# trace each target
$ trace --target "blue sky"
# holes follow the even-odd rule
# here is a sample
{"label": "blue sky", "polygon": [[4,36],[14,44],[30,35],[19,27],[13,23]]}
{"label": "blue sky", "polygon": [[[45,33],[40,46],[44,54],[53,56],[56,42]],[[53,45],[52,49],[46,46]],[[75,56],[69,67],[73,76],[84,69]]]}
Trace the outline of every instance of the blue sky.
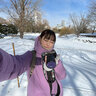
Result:
{"label": "blue sky", "polygon": [[[56,25],[61,23],[62,20],[66,21],[65,22],[65,24],[69,24],[70,23],[69,16],[71,13],[74,14],[75,14],[79,15],[83,13],[87,13],[88,11],[88,4],[89,4],[91,0],[43,0],[43,3],[41,9],[43,14],[43,18],[47,19],[48,20],[50,25],[52,26],[56,26]],[[0,13],[0,17],[2,17],[6,18],[6,15],[2,13]],[[3,0],[1,1],[6,1],[8,5],[8,0]],[[3,4],[0,4],[0,6],[3,6]]]}
{"label": "blue sky", "polygon": [[83,13],[84,13],[84,14],[88,12],[88,4],[89,4],[91,0],[47,0],[44,2],[45,6],[44,4],[42,8],[44,12],[44,18],[47,18],[49,22],[50,25],[51,23],[51,26],[56,26],[56,25],[61,23],[62,20],[64,20],[66,25],[68,25],[70,23],[69,18],[70,20],[69,16],[70,17],[69,15],[71,14],[75,14],[79,15]]}

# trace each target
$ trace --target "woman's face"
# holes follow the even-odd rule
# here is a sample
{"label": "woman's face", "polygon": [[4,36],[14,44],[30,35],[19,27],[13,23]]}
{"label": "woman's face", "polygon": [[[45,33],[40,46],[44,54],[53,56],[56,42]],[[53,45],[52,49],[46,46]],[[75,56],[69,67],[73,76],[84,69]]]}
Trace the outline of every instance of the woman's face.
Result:
{"label": "woman's face", "polygon": [[49,40],[43,37],[41,39],[40,37],[40,42],[42,47],[45,49],[49,50],[53,48],[55,42],[49,39]]}

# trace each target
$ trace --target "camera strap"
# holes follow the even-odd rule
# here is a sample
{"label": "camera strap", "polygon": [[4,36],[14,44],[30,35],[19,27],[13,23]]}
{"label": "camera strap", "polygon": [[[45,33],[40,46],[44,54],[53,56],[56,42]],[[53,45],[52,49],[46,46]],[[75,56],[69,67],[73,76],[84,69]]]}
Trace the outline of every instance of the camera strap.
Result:
{"label": "camera strap", "polygon": [[33,71],[35,67],[36,61],[36,51],[34,50],[32,50],[32,60],[30,66],[30,78],[31,76]]}
{"label": "camera strap", "polygon": [[[60,87],[55,77],[55,70],[53,69],[50,71],[48,71],[44,70],[44,67],[43,70],[44,74],[45,78],[47,81],[49,85],[50,89],[50,96],[59,96],[60,92]],[[57,94],[52,94],[52,85],[54,82],[55,80],[57,84]]]}
{"label": "camera strap", "polygon": [[55,78],[55,74],[54,70],[48,71],[44,70],[44,67],[43,70],[45,78],[47,81],[49,85],[50,89],[50,94],[52,94],[52,84],[56,79]]}

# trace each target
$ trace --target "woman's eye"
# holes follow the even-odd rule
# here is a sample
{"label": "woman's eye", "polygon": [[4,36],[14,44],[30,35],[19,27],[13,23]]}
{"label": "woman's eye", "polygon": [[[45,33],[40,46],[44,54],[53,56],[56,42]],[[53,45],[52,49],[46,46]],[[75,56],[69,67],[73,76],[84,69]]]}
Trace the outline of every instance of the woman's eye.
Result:
{"label": "woman's eye", "polygon": [[53,43],[55,42],[51,41],[52,44],[55,44]]}
{"label": "woman's eye", "polygon": [[50,43],[54,44],[54,41],[50,41]]}
{"label": "woman's eye", "polygon": [[49,39],[44,39],[45,42],[51,42],[49,43],[54,44],[54,41],[48,40]]}
{"label": "woman's eye", "polygon": [[47,41],[49,40],[45,39],[46,42],[49,42]]}

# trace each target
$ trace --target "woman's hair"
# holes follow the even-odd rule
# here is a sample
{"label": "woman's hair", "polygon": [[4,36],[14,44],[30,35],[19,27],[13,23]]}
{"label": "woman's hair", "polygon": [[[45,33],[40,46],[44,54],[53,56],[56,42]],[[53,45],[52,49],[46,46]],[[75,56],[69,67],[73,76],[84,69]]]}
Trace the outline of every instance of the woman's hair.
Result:
{"label": "woman's hair", "polygon": [[42,32],[40,36],[42,38],[43,36],[45,40],[46,39],[51,40],[55,42],[56,41],[56,37],[55,32],[49,29],[47,29],[43,31]]}

